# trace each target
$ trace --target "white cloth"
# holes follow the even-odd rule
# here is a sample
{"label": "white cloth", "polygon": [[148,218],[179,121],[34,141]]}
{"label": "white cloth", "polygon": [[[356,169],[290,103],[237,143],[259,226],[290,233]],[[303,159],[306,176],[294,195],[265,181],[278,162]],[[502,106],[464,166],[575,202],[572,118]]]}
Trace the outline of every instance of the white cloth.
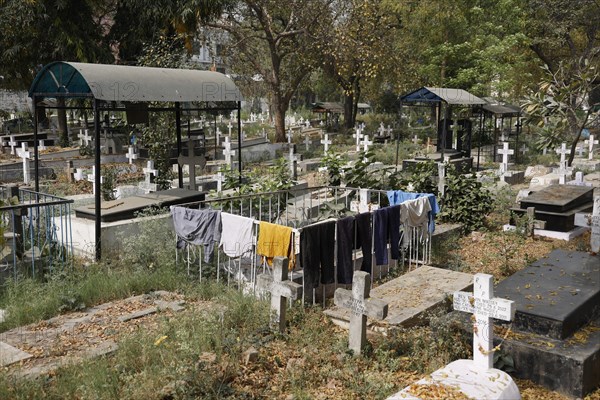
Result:
{"label": "white cloth", "polygon": [[222,212],[221,215],[222,231],[220,243],[225,254],[230,257],[245,257],[251,255],[253,248],[253,234],[254,220],[250,218],[240,216],[224,212]]}
{"label": "white cloth", "polygon": [[421,241],[425,232],[428,230],[429,216],[431,209],[431,203],[427,197],[420,197],[413,200],[408,200],[400,204],[400,221],[403,226],[404,237],[402,241],[403,248],[409,246],[413,239]]}

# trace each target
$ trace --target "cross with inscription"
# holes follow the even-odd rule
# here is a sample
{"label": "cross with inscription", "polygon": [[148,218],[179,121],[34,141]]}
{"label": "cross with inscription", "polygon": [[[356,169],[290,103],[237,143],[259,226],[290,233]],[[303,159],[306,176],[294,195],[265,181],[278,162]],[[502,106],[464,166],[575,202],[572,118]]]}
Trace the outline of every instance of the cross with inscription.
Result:
{"label": "cross with inscription", "polygon": [[594,140],[594,135],[590,135],[588,140],[585,140],[584,143],[588,145],[588,159],[592,161],[593,157],[594,145],[600,144],[598,140]]}
{"label": "cross with inscription", "polygon": [[454,292],[453,299],[453,306],[455,310],[471,313],[475,316],[473,343],[474,365],[484,370],[493,368],[494,349],[493,342],[493,323],[492,318],[498,319],[506,321],[511,321],[514,317],[516,309],[514,301],[493,297],[493,275],[477,273],[474,278],[474,293],[460,291]]}
{"label": "cross with inscription", "polygon": [[278,256],[273,259],[273,275],[265,273],[261,274],[257,277],[257,285],[260,290],[271,293],[271,326],[276,328],[281,332],[285,332],[286,320],[286,302],[288,298],[295,300],[302,296],[302,285],[288,280],[288,267],[289,263],[288,258]]}
{"label": "cross with inscription", "polygon": [[29,184],[30,178],[30,165],[29,161],[31,157],[31,153],[28,148],[28,145],[25,141],[21,143],[22,148],[17,150],[17,155],[22,158],[23,164],[23,180],[25,184]]}
{"label": "cross with inscription", "polygon": [[388,313],[388,303],[380,299],[370,298],[371,277],[370,274],[364,271],[355,271],[353,277],[352,290],[339,288],[335,291],[334,298],[335,305],[340,307],[349,309],[351,313],[350,317],[349,334],[349,348],[354,351],[354,355],[359,355],[366,342],[366,338],[367,316],[378,320],[382,320],[386,318]]}
{"label": "cross with inscription", "polygon": [[570,154],[570,150],[567,149],[566,144],[567,143],[563,142],[560,148],[555,150],[557,152],[556,153],[560,155],[560,169],[562,170],[566,170],[566,155]]}
{"label": "cross with inscription", "polygon": [[226,164],[231,167],[232,163],[232,156],[235,156],[236,152],[236,151],[231,149],[231,144],[229,136],[226,136],[223,145],[224,147],[223,152],[223,156],[224,154]]}
{"label": "cross with inscription", "polygon": [[357,128],[356,126],[356,133],[352,135],[356,140],[356,151],[359,152],[360,150],[361,139],[363,138],[362,129],[359,125]]}
{"label": "cross with inscription", "polygon": [[198,140],[188,140],[188,154],[189,155],[185,156],[181,153],[178,158],[178,164],[182,166],[186,164],[189,166],[189,189],[194,191],[196,188],[196,166],[200,166],[201,170],[203,170],[206,164],[206,160],[203,155],[195,155],[195,146]]}
{"label": "cross with inscription", "polygon": [[328,146],[332,144],[332,140],[330,140],[328,134],[325,134],[323,139],[319,142],[324,145],[324,152],[325,156],[328,152],[329,148],[330,147]]}
{"label": "cross with inscription", "polygon": [[503,148],[500,150],[498,150],[498,153],[502,155],[502,162],[500,168],[500,173],[504,173],[508,171],[508,156],[514,154],[514,150],[510,149],[509,150],[509,145],[508,141],[503,143]]}

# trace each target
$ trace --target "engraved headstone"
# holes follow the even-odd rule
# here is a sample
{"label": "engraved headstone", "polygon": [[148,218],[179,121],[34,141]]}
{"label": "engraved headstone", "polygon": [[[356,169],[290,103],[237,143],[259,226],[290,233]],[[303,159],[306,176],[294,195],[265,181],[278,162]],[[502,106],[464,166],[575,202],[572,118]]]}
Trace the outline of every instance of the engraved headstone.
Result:
{"label": "engraved headstone", "polygon": [[280,332],[284,332],[286,323],[286,305],[287,299],[291,299],[296,300],[302,296],[302,285],[288,280],[288,266],[289,262],[287,258],[283,257],[275,257],[273,261],[273,275],[267,274],[262,274],[258,276],[258,288],[271,294],[271,321],[272,327],[276,327]]}
{"label": "engraved headstone", "polygon": [[376,319],[381,320],[385,319],[388,313],[388,303],[380,299],[370,298],[371,279],[370,274],[364,271],[355,271],[353,277],[352,290],[339,288],[335,291],[334,298],[334,302],[337,306],[349,309],[351,311],[349,332],[349,348],[353,351],[355,355],[359,355],[366,343],[366,338],[367,316]]}

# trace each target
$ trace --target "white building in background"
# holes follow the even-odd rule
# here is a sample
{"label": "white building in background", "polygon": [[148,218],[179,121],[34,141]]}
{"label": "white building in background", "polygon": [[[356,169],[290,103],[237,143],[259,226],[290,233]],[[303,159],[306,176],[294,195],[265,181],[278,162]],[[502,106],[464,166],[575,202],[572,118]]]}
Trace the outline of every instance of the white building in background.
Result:
{"label": "white building in background", "polygon": [[224,54],[225,45],[229,39],[227,33],[206,29],[202,29],[199,33],[198,38],[194,41],[193,50],[191,61],[199,63],[203,69],[214,69],[214,70],[225,74],[230,72]]}

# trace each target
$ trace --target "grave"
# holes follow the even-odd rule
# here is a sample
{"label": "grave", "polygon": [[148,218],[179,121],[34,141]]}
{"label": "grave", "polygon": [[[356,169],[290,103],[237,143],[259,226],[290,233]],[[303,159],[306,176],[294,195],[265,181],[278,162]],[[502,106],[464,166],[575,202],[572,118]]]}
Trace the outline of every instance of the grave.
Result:
{"label": "grave", "polygon": [[416,164],[431,161],[438,162],[445,161],[455,166],[458,172],[463,173],[467,173],[472,170],[473,162],[473,157],[466,157],[459,151],[449,149],[444,152],[444,160],[442,160],[442,156],[440,152],[431,153],[421,156],[415,156],[414,159],[406,159],[402,161],[402,171],[410,171]]}
{"label": "grave", "polygon": [[[511,208],[516,215],[525,215],[528,207],[535,207],[535,219],[547,222],[544,230],[536,230],[534,234],[568,240],[577,235],[583,233],[583,228],[576,228],[574,221],[576,213],[591,211],[593,203],[593,188],[585,186],[561,185],[552,185],[533,193],[520,201],[520,206]],[[514,225],[514,221],[510,222]]]}
{"label": "grave", "polygon": [[455,310],[466,312],[474,315],[474,323],[472,327],[473,337],[473,360],[457,360],[434,372],[430,376],[423,379],[388,398],[388,400],[409,399],[418,399],[422,392],[427,392],[427,387],[435,386],[439,389],[446,390],[450,389],[457,394],[462,394],[469,398],[476,399],[498,399],[515,400],[520,399],[520,393],[512,378],[506,373],[493,367],[494,351],[494,335],[492,318],[509,321],[514,317],[515,310],[514,301],[494,297],[493,276],[479,273],[474,276],[474,293],[456,291],[453,300]]}
{"label": "grave", "polygon": [[575,397],[582,397],[600,385],[600,290],[600,257],[583,252],[560,250],[555,250],[546,257],[542,258],[498,284],[496,291],[498,295],[514,301],[516,306],[515,320],[512,325],[512,332],[502,344],[503,351],[513,357],[515,370],[514,376],[521,379],[528,379],[547,388]]}
{"label": "grave", "polygon": [[[445,269],[428,266],[422,266],[399,277],[389,281],[373,289],[372,295],[388,303],[388,317],[383,321],[379,322],[369,321],[370,328],[377,331],[384,331],[398,327],[410,327],[424,323],[427,314],[439,307],[449,307],[448,296],[458,290],[468,290],[472,285],[472,275]],[[329,316],[335,324],[347,328],[350,314],[348,310],[340,307],[333,307],[325,310],[325,314]]]}
{"label": "grave", "polygon": [[295,300],[302,297],[302,285],[298,283],[288,280],[288,268],[289,260],[284,257],[275,257],[273,261],[273,275],[265,273],[258,276],[258,281],[257,285],[260,291],[265,292],[269,292],[271,296],[271,323],[272,327],[276,327],[282,334],[285,330],[286,324],[286,315],[287,299]]}
{"label": "grave", "polygon": [[379,320],[383,320],[387,317],[388,311],[388,303],[380,299],[370,297],[371,279],[370,274],[364,271],[354,271],[353,277],[352,290],[338,288],[335,292],[334,301],[336,306],[348,309],[350,313],[349,324],[349,349],[352,350],[354,355],[359,355],[366,344],[367,316]]}

